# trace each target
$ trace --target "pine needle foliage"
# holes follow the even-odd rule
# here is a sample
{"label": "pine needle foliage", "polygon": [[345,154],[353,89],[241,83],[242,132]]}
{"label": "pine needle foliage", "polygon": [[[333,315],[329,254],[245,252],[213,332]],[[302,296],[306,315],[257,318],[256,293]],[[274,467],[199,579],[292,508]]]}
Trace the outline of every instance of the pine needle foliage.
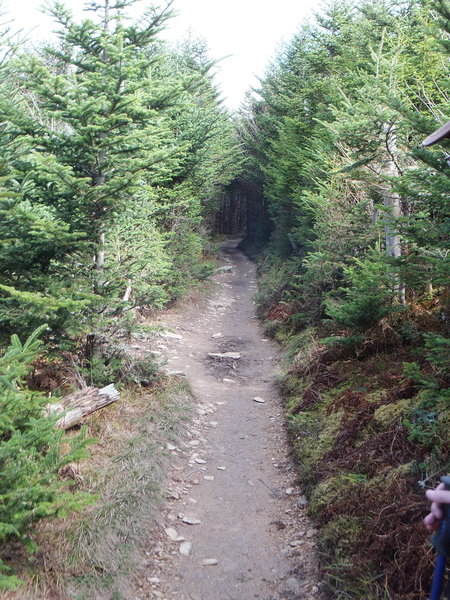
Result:
{"label": "pine needle foliage", "polygon": [[[83,432],[69,440],[65,436],[65,432],[55,428],[55,419],[45,411],[49,400],[41,393],[29,390],[26,385],[26,377],[32,368],[32,364],[42,349],[38,338],[44,332],[42,327],[36,330],[23,344],[14,334],[9,346],[0,358],[0,541],[1,545],[13,537],[27,543],[32,550],[33,546],[28,536],[32,525],[41,519],[67,515],[70,511],[81,508],[89,498],[86,494],[70,492],[58,473],[63,466],[85,456],[87,440]],[[8,574],[5,564],[0,559],[0,588],[11,588],[18,584],[17,577]]]}
{"label": "pine needle foliage", "polygon": [[[260,258],[261,285],[256,298],[260,314],[267,319],[267,331],[285,344],[287,371],[284,381],[290,430],[301,468],[299,475],[305,487],[312,491],[310,509],[319,526],[319,550],[332,598],[427,599],[432,576],[428,540],[420,518],[426,509],[422,486],[433,486],[449,468],[449,400],[450,246],[448,140],[424,149],[422,141],[449,120],[449,3],[425,0],[329,1],[295,36],[269,67],[256,96],[250,98],[238,126],[249,157],[241,190],[261,190],[252,197],[252,214],[269,216],[269,235]],[[260,240],[249,239],[245,245],[255,247]],[[257,229],[249,227],[250,239]]]}
{"label": "pine needle foliage", "polygon": [[50,3],[46,9],[58,26],[58,40],[37,51],[25,48],[0,65],[0,241],[0,333],[5,341],[14,332],[26,335],[42,322],[47,322],[55,339],[72,341],[84,332],[102,327],[101,319],[117,318],[141,305],[155,310],[182,294],[188,286],[211,272],[202,255],[207,236],[205,223],[212,214],[222,190],[239,172],[241,160],[229,113],[222,106],[212,77],[212,62],[202,41],[188,40],[176,50],[158,39],[171,14],[170,1],[160,8],[149,9],[134,23],[125,13],[134,2],[105,3],[92,2],[79,22],[61,2]]}
{"label": "pine needle foliage", "polygon": [[373,326],[393,311],[393,282],[389,280],[386,270],[386,263],[379,251],[375,248],[362,259],[354,258],[354,265],[344,268],[344,274],[349,286],[338,289],[335,293],[329,293],[325,301],[327,313],[337,322],[338,326],[347,328],[354,332],[361,333]]}

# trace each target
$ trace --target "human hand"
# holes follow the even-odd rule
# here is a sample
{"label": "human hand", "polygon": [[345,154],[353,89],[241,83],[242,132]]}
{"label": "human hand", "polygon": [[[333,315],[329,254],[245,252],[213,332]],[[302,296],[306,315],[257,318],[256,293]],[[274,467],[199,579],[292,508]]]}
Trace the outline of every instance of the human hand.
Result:
{"label": "human hand", "polygon": [[432,502],[430,513],[425,517],[424,522],[426,528],[431,532],[439,530],[441,520],[443,516],[442,504],[450,504],[450,491],[445,489],[443,482],[434,490],[426,490],[426,497]]}

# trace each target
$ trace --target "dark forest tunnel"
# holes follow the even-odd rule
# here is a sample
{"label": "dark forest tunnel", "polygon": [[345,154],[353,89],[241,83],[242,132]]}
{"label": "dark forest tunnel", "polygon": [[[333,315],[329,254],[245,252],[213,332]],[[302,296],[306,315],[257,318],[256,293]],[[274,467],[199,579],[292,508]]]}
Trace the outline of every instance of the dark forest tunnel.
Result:
{"label": "dark forest tunnel", "polygon": [[244,175],[240,175],[228,188],[227,193],[216,214],[215,231],[220,234],[229,235],[237,235],[243,238],[239,247],[244,251],[252,255],[257,253],[267,244],[272,228],[271,222],[268,216],[265,202],[260,184],[248,178]]}

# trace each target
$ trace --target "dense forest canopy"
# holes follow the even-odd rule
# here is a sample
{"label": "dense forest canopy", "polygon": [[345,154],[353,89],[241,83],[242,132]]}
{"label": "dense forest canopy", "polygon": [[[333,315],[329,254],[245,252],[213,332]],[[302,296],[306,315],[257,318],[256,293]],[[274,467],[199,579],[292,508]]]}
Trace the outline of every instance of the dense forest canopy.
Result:
{"label": "dense forest canopy", "polygon": [[96,6],[80,24],[75,21],[70,12],[58,3],[49,9],[60,29],[59,38],[55,44],[33,53],[20,51],[8,56],[1,65],[2,163],[1,281],[0,318],[3,333],[27,333],[45,321],[56,335],[72,336],[100,313],[103,318],[141,304],[157,307],[175,297],[202,269],[202,214],[207,200],[210,205],[238,170],[239,154],[228,115],[221,106],[210,73],[212,65],[201,43],[190,39],[175,52],[166,47],[157,37],[170,15],[169,9],[149,10],[135,26],[119,16],[127,2],[104,6]]}
{"label": "dense forest canopy", "polygon": [[[242,248],[258,260],[261,278],[257,301],[268,332],[286,346],[289,364],[283,384],[292,436],[301,467],[301,480],[311,497],[311,512],[321,527],[319,545],[329,588],[336,598],[425,598],[431,564],[420,516],[424,488],[448,470],[450,345],[449,242],[450,237],[448,139],[426,149],[421,142],[449,119],[450,6],[443,0],[334,0],[304,26],[270,65],[257,93],[250,94],[242,110],[232,117],[222,106],[212,75],[214,65],[203,42],[189,38],[174,49],[163,42],[161,33],[171,14],[169,5],[150,9],[134,23],[123,17],[133,0],[94,2],[80,22],[58,1],[48,8],[60,30],[55,42],[34,50],[18,44],[4,17],[0,66],[0,345],[6,350],[0,361],[0,469],[7,475],[1,478],[0,541],[25,536],[33,521],[80,505],[87,498],[67,495],[58,481],[58,468],[84,453],[84,436],[75,437],[69,449],[45,413],[46,399],[41,389],[30,391],[30,372],[37,359],[67,365],[89,384],[102,385],[116,379],[137,385],[155,376],[149,365],[123,371],[119,339],[128,338],[140,317],[164,307],[211,274],[211,233],[244,233]],[[13,587],[18,581],[5,573],[0,585]],[[23,459],[11,469],[19,448]],[[36,337],[46,341],[45,354]]]}
{"label": "dense forest canopy", "polygon": [[247,196],[251,221],[242,247],[259,258],[262,277],[257,301],[267,328],[287,349],[290,366],[283,382],[293,440],[300,463],[300,479],[311,492],[311,511],[321,526],[319,542],[329,587],[338,598],[425,598],[431,575],[430,553],[421,519],[423,487],[431,486],[449,467],[449,370],[450,360],[449,291],[450,187],[447,139],[425,149],[423,139],[448,121],[450,114],[449,77],[449,6],[444,2],[382,0],[375,2],[333,2],[312,21],[304,26],[268,70],[258,94],[241,114],[238,126],[249,159],[236,184],[239,194]]}

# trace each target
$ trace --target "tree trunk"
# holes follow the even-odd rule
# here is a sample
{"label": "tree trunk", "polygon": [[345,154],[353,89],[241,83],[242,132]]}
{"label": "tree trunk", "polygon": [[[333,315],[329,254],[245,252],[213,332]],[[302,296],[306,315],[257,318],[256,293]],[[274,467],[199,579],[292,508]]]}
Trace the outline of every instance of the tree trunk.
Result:
{"label": "tree trunk", "polygon": [[[394,258],[398,258],[402,255],[401,248],[401,239],[398,230],[397,222],[401,214],[401,199],[399,195],[393,192],[391,187],[388,183],[383,190],[383,201],[386,211],[384,219],[385,227],[385,233],[386,253]],[[385,123],[383,127],[383,132],[385,136],[386,154],[383,171],[386,176],[391,177],[398,177],[400,173],[397,162],[398,158],[397,139],[395,126],[390,123]],[[400,303],[405,304],[405,285],[398,278],[395,287]]]}
{"label": "tree trunk", "polygon": [[57,428],[69,429],[82,422],[86,416],[116,401],[119,397],[119,391],[114,387],[113,383],[101,389],[90,387],[79,390],[64,398],[61,403],[47,405],[47,411],[49,415],[60,414],[64,415],[55,423]]}
{"label": "tree trunk", "polygon": [[391,192],[391,191],[387,189],[383,191],[383,199],[385,208],[387,208],[389,212],[385,217],[385,231],[386,251],[388,255],[397,258],[401,256],[401,241],[395,225],[396,219],[401,216],[400,201],[400,196]]}
{"label": "tree trunk", "polygon": [[127,282],[127,286],[124,294],[122,300],[124,302],[128,302],[130,298],[132,290],[131,280],[129,279]]}
{"label": "tree trunk", "polygon": [[110,2],[109,0],[105,0],[104,11],[104,31],[108,33],[110,21]]}
{"label": "tree trunk", "polygon": [[[106,234],[105,236],[106,225],[103,219],[103,213],[99,218],[103,220],[99,224],[98,248],[95,257],[95,292],[100,293],[105,283],[104,275],[105,253],[105,246]],[[93,184],[95,187],[104,185],[106,180],[106,175],[103,171],[103,165],[105,158],[105,153],[102,149],[97,159],[99,170],[93,179]],[[105,134],[99,134],[100,139],[104,139]]]}
{"label": "tree trunk", "polygon": [[105,283],[104,275],[105,253],[105,223],[100,223],[99,245],[96,253],[95,260],[95,292],[100,293]]}

